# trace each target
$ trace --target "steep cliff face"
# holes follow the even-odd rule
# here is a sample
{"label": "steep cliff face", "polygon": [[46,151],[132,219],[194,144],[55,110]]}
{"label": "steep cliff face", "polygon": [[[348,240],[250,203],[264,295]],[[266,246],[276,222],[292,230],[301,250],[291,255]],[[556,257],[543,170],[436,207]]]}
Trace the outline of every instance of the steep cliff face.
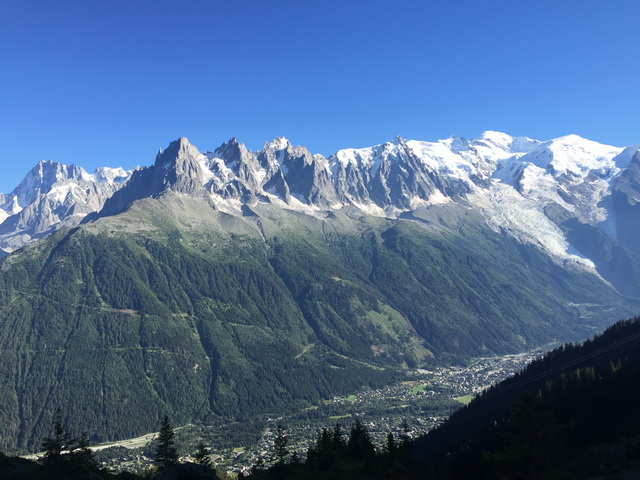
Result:
{"label": "steep cliff face", "polygon": [[30,171],[22,182],[11,193],[0,196],[0,248],[7,251],[12,251],[49,234],[65,226],[76,226],[87,214],[100,210],[108,198],[126,183],[131,173],[122,169],[104,168],[97,169],[93,174],[89,174],[82,168],[74,165],[68,166],[52,162],[41,161]]}
{"label": "steep cliff face", "polygon": [[[79,167],[40,162],[13,193],[1,196],[0,248],[10,251],[65,226],[76,225],[86,214],[99,212],[103,216],[121,212],[138,199],[158,196],[167,191],[208,198],[218,208],[232,214],[242,213],[244,205],[269,204],[313,215],[352,206],[364,213],[393,219],[419,209],[454,203],[477,210],[493,229],[530,244],[537,245],[559,260],[577,262],[605,274],[612,269],[605,257],[591,253],[602,242],[627,249],[638,256],[638,229],[633,212],[640,194],[638,187],[638,146],[631,146],[624,149],[603,145],[572,135],[544,142],[495,132],[486,132],[474,140],[455,137],[435,142],[408,141],[401,138],[374,147],[342,150],[327,158],[312,154],[303,147],[294,147],[284,137],[265,144],[262,150],[253,152],[233,138],[213,151],[202,153],[182,137],[158,155],[153,165],[130,173],[115,169],[100,169],[90,176]],[[593,242],[575,241],[585,232],[602,238]]]}

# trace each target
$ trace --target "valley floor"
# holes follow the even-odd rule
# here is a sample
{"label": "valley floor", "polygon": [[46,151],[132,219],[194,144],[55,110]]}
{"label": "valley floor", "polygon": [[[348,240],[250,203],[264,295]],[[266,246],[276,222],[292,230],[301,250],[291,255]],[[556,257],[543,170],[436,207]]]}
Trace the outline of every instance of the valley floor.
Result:
{"label": "valley floor", "polygon": [[[250,468],[260,460],[268,465],[274,457],[274,440],[277,427],[284,427],[288,440],[287,450],[303,459],[309,446],[314,441],[321,428],[331,428],[338,422],[348,431],[354,418],[359,418],[366,424],[377,445],[383,445],[388,431],[398,435],[405,429],[411,437],[419,436],[440,424],[455,410],[486,388],[521,370],[542,352],[481,358],[464,367],[442,367],[431,370],[418,369],[409,373],[406,380],[380,389],[359,391],[347,396],[333,398],[322,403],[284,416],[265,416],[249,422],[207,426],[187,425],[176,429],[176,441],[187,462],[200,438],[209,446],[215,464],[221,469],[236,473]],[[152,443],[155,433],[132,439],[91,447],[103,465],[115,471],[141,471],[153,464],[149,453],[153,451]]]}

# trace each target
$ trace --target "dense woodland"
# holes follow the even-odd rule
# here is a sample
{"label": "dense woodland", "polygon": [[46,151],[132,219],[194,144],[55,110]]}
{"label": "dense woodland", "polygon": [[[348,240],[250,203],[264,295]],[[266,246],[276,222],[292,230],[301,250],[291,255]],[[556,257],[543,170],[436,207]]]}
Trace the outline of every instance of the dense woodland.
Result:
{"label": "dense woodland", "polygon": [[[165,414],[181,425],[194,421],[212,426],[233,420],[248,422],[260,415],[278,415],[367,387],[376,388],[404,378],[410,367],[464,360],[471,356],[518,351],[572,336],[582,338],[608,320],[597,316],[603,309],[612,312],[633,308],[611,290],[603,289],[594,276],[561,268],[537,251],[491,231],[481,222],[465,222],[454,235],[422,228],[414,222],[363,219],[356,226],[294,218],[280,218],[276,235],[263,238],[208,229],[200,231],[177,228],[160,215],[155,233],[120,233],[121,227],[84,227],[55,234],[2,260],[0,271],[0,397],[0,450],[12,454],[39,450],[51,433],[51,420],[60,407],[65,427],[74,432],[88,432],[91,443],[137,436],[157,429]],[[403,446],[392,462],[367,448],[367,466],[387,461],[376,473],[398,467],[414,473],[420,455],[413,455],[405,438],[388,441]],[[326,463],[321,442],[310,453],[308,464],[289,469],[315,468],[321,476]],[[471,455],[471,448],[451,443],[447,456]],[[450,442],[448,433],[433,433],[447,439],[425,449],[434,454]],[[436,455],[425,466],[437,473],[446,471]],[[338,442],[331,457],[350,459],[349,448],[344,455]],[[350,467],[353,475],[362,459],[356,456]],[[4,458],[5,465],[23,464],[15,458]],[[482,434],[482,425],[470,424],[471,431]],[[346,425],[345,446],[351,442],[351,430]],[[366,438],[366,429],[362,423],[355,431]],[[45,472],[51,465],[30,466]],[[128,221],[125,213],[117,221]]]}
{"label": "dense woodland", "polygon": [[374,453],[370,447],[365,448],[366,454],[352,447],[353,428],[347,443],[329,442],[326,431],[321,432],[306,463],[274,467],[254,474],[251,478],[386,479],[396,478],[455,479],[469,478],[484,479],[574,479],[640,473],[640,407],[637,401],[640,394],[640,317],[616,323],[602,334],[580,345],[567,344],[548,353],[520,373],[498,384],[452,415],[446,423],[417,440],[409,442],[390,436],[386,449]]}
{"label": "dense woodland", "polygon": [[0,449],[11,454],[36,450],[57,407],[62,408],[72,431],[89,431],[93,442],[129,438],[153,431],[165,413],[179,424],[194,422],[214,425],[235,420],[248,422],[258,414],[276,415],[369,387],[377,388],[403,378],[409,367],[466,360],[472,356],[520,351],[566,338],[584,338],[601,327],[608,317],[634,308],[591,275],[561,268],[535,250],[493,232],[480,222],[466,221],[463,234],[447,235],[446,230],[430,231],[411,222],[365,219],[347,225],[292,217],[278,219],[275,236],[260,238],[244,233],[177,228],[161,215],[153,233],[120,233],[122,224],[110,228],[110,222],[142,222],[126,213],[104,220],[100,231],[93,225],[55,234],[3,260],[0,275],[0,421],[5,427],[0,437]]}
{"label": "dense woodland", "polygon": [[[259,463],[253,468],[252,479],[412,479],[455,479],[468,478],[491,479],[574,479],[603,475],[607,476],[640,471],[640,408],[637,401],[640,394],[640,317],[616,323],[602,334],[581,344],[567,344],[548,353],[520,373],[498,384],[452,415],[446,423],[417,440],[411,440],[405,435],[389,434],[384,449],[375,449],[364,422],[358,419],[347,429],[330,425],[320,431],[309,449],[305,462],[288,452],[286,433],[279,428],[269,469]],[[70,443],[59,418],[54,422],[53,435],[44,439],[42,447],[59,455],[46,455],[40,464],[16,458],[0,456],[0,473],[3,478],[57,478],[78,478],[113,478],[110,474],[98,471],[81,438],[72,440],[74,447],[61,455],[69,460],[60,462],[60,452],[55,447],[63,437]],[[173,446],[171,424],[166,416],[162,423],[155,452],[158,470],[152,473],[158,478],[213,478],[207,457],[206,445],[199,445],[193,455],[202,466],[176,466],[177,454]],[[121,474],[119,478],[139,478],[131,474]]]}

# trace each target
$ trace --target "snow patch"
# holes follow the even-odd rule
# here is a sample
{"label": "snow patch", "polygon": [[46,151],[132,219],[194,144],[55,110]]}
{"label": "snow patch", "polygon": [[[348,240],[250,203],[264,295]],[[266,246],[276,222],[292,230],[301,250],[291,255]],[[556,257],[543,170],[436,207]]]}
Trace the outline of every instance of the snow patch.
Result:
{"label": "snow patch", "polygon": [[497,183],[490,188],[489,195],[477,194],[470,195],[470,202],[480,208],[489,226],[498,232],[505,231],[521,241],[535,245],[555,257],[580,264],[591,268],[595,268],[592,261],[574,253],[559,227],[544,214],[543,205],[522,196],[510,186]]}
{"label": "snow patch", "polygon": [[285,150],[291,145],[289,141],[284,137],[278,137],[272,141],[268,143],[268,147],[269,147],[273,150],[278,151]]}

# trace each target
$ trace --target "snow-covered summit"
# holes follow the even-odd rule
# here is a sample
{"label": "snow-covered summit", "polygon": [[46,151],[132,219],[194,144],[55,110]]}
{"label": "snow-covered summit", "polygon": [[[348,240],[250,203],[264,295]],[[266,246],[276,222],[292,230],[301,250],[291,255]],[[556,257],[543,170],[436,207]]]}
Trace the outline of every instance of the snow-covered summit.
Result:
{"label": "snow-covered summit", "polygon": [[80,167],[43,162],[37,164],[14,191],[0,196],[0,249],[12,250],[61,226],[77,224],[87,213],[116,214],[138,199],[158,196],[168,189],[186,196],[208,197],[217,208],[234,215],[243,215],[243,204],[265,203],[314,215],[348,206],[369,214],[392,217],[426,207],[440,208],[444,205],[457,205],[477,211],[495,229],[523,241],[537,245],[560,260],[596,265],[589,254],[581,253],[570,236],[576,225],[587,225],[614,240],[630,237],[618,233],[629,214],[617,211],[626,205],[637,205],[640,197],[640,159],[638,145],[622,148],[601,144],[573,135],[543,141],[488,130],[472,140],[455,135],[435,142],[398,138],[371,147],[342,149],[326,158],[280,137],[265,143],[260,151],[251,151],[234,137],[213,150],[202,153],[183,136],[158,153],[154,165],[129,172],[122,169],[101,168],[90,174]]}
{"label": "snow-covered summit", "polygon": [[543,143],[537,148],[531,151],[520,160],[524,162],[530,162],[539,167],[552,169],[557,172],[581,177],[592,171],[601,172],[605,175],[607,170],[617,167],[613,159],[622,152],[622,148],[605,145],[585,139],[576,135],[567,135]]}
{"label": "snow-covered summit", "polygon": [[496,159],[509,157],[514,155],[528,153],[540,146],[543,142],[526,137],[513,137],[505,133],[492,131],[486,131],[473,140],[473,146],[485,156],[491,157]]}
{"label": "snow-covered summit", "polygon": [[278,137],[270,142],[265,143],[264,149],[270,149],[275,151],[286,150],[292,144],[284,137]]}
{"label": "snow-covered summit", "polygon": [[11,193],[2,195],[2,204],[0,204],[0,248],[6,251],[11,251],[52,232],[63,226],[75,226],[88,214],[101,208],[106,199],[125,184],[131,173],[121,168],[100,167],[91,173],[76,165],[66,165],[50,161],[40,161],[34,168],[30,170],[18,186]]}

